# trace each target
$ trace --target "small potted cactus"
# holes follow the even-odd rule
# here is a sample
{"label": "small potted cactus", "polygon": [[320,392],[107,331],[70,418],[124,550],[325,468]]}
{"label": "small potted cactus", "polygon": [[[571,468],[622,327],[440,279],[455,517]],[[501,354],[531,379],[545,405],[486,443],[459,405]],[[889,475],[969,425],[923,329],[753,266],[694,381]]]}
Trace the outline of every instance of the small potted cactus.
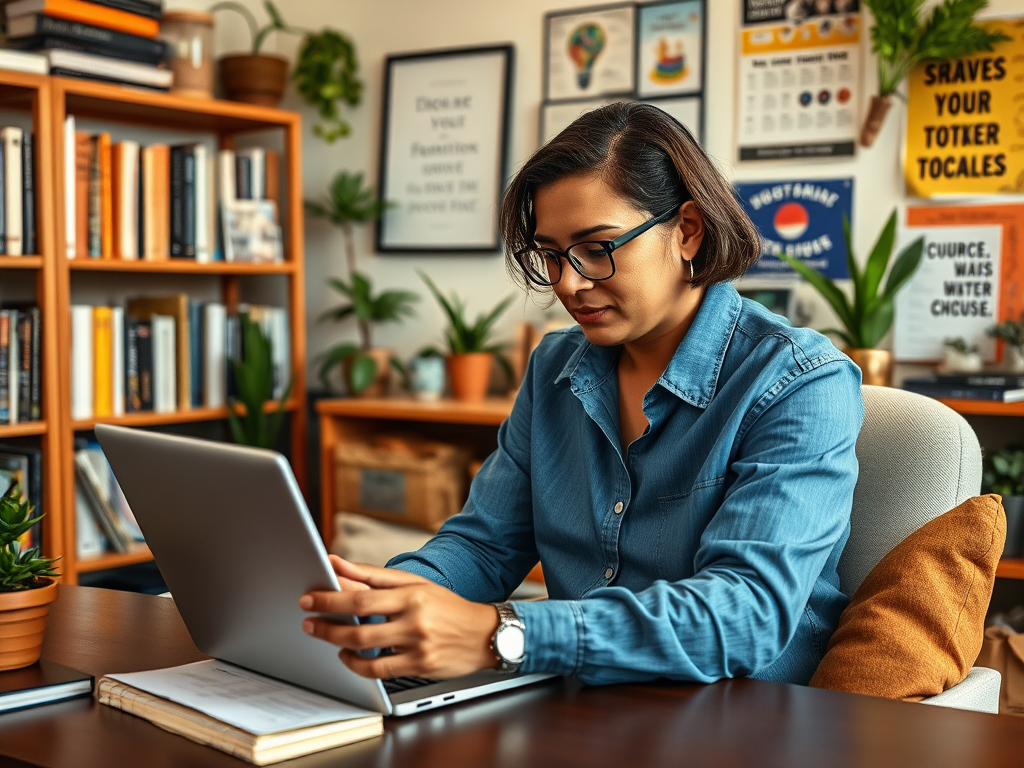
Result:
{"label": "small potted cactus", "polygon": [[19,539],[43,516],[32,517],[33,507],[22,498],[19,483],[13,483],[0,499],[0,671],[15,669],[31,665],[39,659],[50,605],[57,597],[58,586],[52,577],[57,575],[53,567],[55,559],[41,557],[39,548],[22,549]]}
{"label": "small potted cactus", "polygon": [[962,336],[953,338],[946,338],[943,343],[944,353],[942,368],[943,373],[971,373],[980,372],[983,367],[978,345],[969,343]]}

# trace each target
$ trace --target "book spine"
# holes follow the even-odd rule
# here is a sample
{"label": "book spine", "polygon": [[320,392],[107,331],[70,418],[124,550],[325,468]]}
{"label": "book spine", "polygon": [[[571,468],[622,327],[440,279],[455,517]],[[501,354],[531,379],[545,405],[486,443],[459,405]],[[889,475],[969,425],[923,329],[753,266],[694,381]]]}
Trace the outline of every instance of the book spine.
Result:
{"label": "book spine", "polygon": [[93,412],[96,417],[108,416],[112,414],[112,384],[111,380],[112,366],[112,312],[110,307],[104,306],[96,306],[93,312],[93,329],[94,339],[93,344],[94,366],[93,371],[94,383],[93,387],[94,397]]}
{"label": "book spine", "polygon": [[[92,166],[94,154],[94,141],[87,132],[79,131],[75,133],[75,193],[76,255],[80,258],[93,255],[89,240],[90,232],[90,191]],[[94,256],[99,256],[98,248]]]}
{"label": "book spine", "polygon": [[70,259],[75,258],[76,253],[75,176],[75,116],[70,114],[65,117],[63,154],[64,182],[65,199],[64,203],[65,217],[64,222],[65,252],[66,257]]}
{"label": "book spine", "polygon": [[908,391],[938,399],[950,399],[981,400],[1001,402],[1009,402],[1006,397],[1006,390],[1000,389],[945,387],[909,386],[905,383],[903,388]]}
{"label": "book spine", "polygon": [[197,262],[206,263],[211,260],[212,250],[209,235],[209,224],[208,217],[210,213],[209,205],[210,181],[209,155],[205,146],[197,143],[193,146],[194,166],[194,217],[195,257]]}
{"label": "book spine", "polygon": [[114,254],[114,241],[112,175],[112,153],[111,138],[108,133],[100,133],[98,139],[98,158],[100,178],[100,198],[101,254],[103,259],[112,259]]}
{"label": "book spine", "polygon": [[[161,41],[124,33],[100,26],[71,21],[43,14],[35,14],[31,27],[17,37],[55,39],[101,50],[118,51],[119,55],[155,64],[167,57],[167,44]],[[48,48],[50,45],[40,44],[37,48]]]}
{"label": "book spine", "polygon": [[182,254],[185,258],[196,259],[196,177],[195,154],[191,149],[185,148],[183,152],[182,165],[182,213],[183,217],[182,228]]}
{"label": "book spine", "polygon": [[118,31],[148,38],[157,38],[159,31],[158,21],[116,9],[99,6],[91,2],[83,2],[79,0],[46,0],[42,11],[50,16],[87,24],[94,24]]}
{"label": "book spine", "polygon": [[6,207],[5,160],[3,143],[0,140],[0,254],[6,254]]}
{"label": "book spine", "polygon": [[31,383],[30,406],[31,420],[38,421],[42,419],[42,398],[41,394],[42,384],[41,374],[42,340],[41,334],[42,326],[42,316],[40,308],[36,306],[29,310],[32,325],[31,338]]}
{"label": "book spine", "polygon": [[177,375],[175,333],[175,321],[173,317],[154,315],[152,319],[153,335],[153,366],[154,410],[161,413],[173,412],[178,408],[176,380]]}
{"label": "book spine", "polygon": [[138,410],[145,411],[152,411],[154,407],[153,355],[152,322],[147,320],[137,320],[136,325],[136,337],[138,366],[140,406]]}
{"label": "book spine", "polygon": [[32,392],[31,382],[32,372],[32,320],[28,311],[20,311],[18,315],[17,328],[18,354],[18,401],[19,407],[18,418],[19,422],[28,422],[33,420],[31,414]]}
{"label": "book spine", "polygon": [[240,320],[237,314],[231,314],[226,317],[225,350],[223,365],[225,371],[226,393],[226,398],[229,402],[237,396],[232,360],[241,360],[241,327]]}
{"label": "book spine", "polygon": [[184,256],[184,151],[182,147],[175,146],[170,148],[170,254],[172,258],[180,258]]}
{"label": "book spine", "polygon": [[[99,136],[92,136],[89,143],[87,198],[84,229],[87,239],[86,243],[79,243],[78,248],[87,248],[87,256],[94,258],[101,258],[103,249],[102,218],[102,184],[99,153]],[[83,226],[81,221],[77,219],[80,230]],[[75,216],[82,215],[80,210]]]}
{"label": "book spine", "polygon": [[224,305],[216,303],[209,303],[204,306],[203,334],[204,338],[203,348],[204,362],[203,368],[204,378],[203,394],[205,407],[217,408],[226,406],[226,380],[227,376],[225,343],[227,331],[226,324],[226,310]]}
{"label": "book spine", "polygon": [[11,365],[10,342],[10,310],[0,310],[0,424],[10,424],[10,385],[11,379],[10,375]]}
{"label": "book spine", "polygon": [[115,256],[124,260],[138,260],[138,224],[138,161],[139,145],[132,141],[122,141],[114,146],[112,176],[115,217]]}
{"label": "book spine", "polygon": [[88,0],[89,4],[94,4],[108,8],[159,21],[161,17],[161,10],[159,6],[150,4],[143,2],[134,2],[131,0]]}
{"label": "book spine", "polygon": [[116,416],[124,415],[125,410],[125,380],[124,309],[120,307],[113,307],[111,311],[111,353],[112,413]]}
{"label": "book spine", "polygon": [[84,455],[84,450],[78,450],[74,458],[74,466],[80,485],[94,518],[115,551],[121,553],[127,552],[130,545],[118,527],[116,515],[105,502],[99,482],[89,463],[89,458]]}
{"label": "book spine", "polygon": [[9,313],[8,334],[7,332],[9,355],[8,370],[9,424],[19,424],[20,407],[19,409],[20,389],[19,369],[20,370],[19,344],[17,332],[19,314],[18,310],[10,309]]}
{"label": "book spine", "polygon": [[124,386],[125,392],[125,412],[130,413],[137,412],[142,410],[139,382],[138,320],[134,316],[126,315],[125,322],[125,382]]}
{"label": "book spine", "polygon": [[236,169],[236,178],[235,191],[236,199],[252,199],[252,186],[251,175],[252,165],[251,158],[247,156],[239,155],[235,157]]}
{"label": "book spine", "polygon": [[23,249],[25,253],[35,254],[38,249],[36,230],[35,167],[35,134],[26,132],[23,139],[22,148],[22,221]]}
{"label": "book spine", "polygon": [[188,341],[190,386],[189,390],[191,407],[198,408],[203,406],[203,359],[202,350],[203,330],[202,326],[203,320],[202,304],[195,302],[189,302]]}
{"label": "book spine", "polygon": [[75,305],[71,307],[72,331],[71,367],[72,395],[72,419],[79,420],[92,418],[93,411],[93,307],[85,305]]}
{"label": "book spine", "polygon": [[277,151],[273,150],[266,150],[264,154],[264,197],[268,200],[273,201],[275,205],[275,210],[280,211],[280,157]]}
{"label": "book spine", "polygon": [[0,138],[4,146],[4,193],[6,254],[11,255],[23,255],[22,229],[22,202],[21,198],[22,184],[22,153],[21,148],[23,131],[19,128],[13,127],[0,128]]}

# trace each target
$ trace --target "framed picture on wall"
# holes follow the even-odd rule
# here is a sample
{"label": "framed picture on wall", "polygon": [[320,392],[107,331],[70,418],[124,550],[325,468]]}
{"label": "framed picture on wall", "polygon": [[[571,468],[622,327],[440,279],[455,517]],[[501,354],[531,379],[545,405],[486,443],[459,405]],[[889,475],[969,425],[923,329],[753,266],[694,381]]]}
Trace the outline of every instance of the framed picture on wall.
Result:
{"label": "framed picture on wall", "polygon": [[511,45],[413,53],[390,56],[386,59],[379,182],[380,198],[389,202],[377,228],[377,249],[381,252],[492,252],[500,249],[497,221],[497,208],[506,169],[510,87],[515,56]]}
{"label": "framed picture on wall", "polygon": [[639,6],[637,12],[636,53],[636,93],[639,99],[700,93],[704,88],[706,11],[705,0],[669,0]]}
{"label": "framed picture on wall", "polygon": [[631,94],[634,88],[634,44],[636,7],[631,3],[547,13],[545,17],[545,101],[583,100],[616,94]]}
{"label": "framed picture on wall", "polygon": [[685,126],[699,143],[703,144],[704,139],[703,122],[703,99],[701,95],[675,98],[642,99],[642,101],[658,107],[666,112]]}
{"label": "framed picture on wall", "polygon": [[543,145],[567,127],[579,117],[584,114],[605,105],[619,101],[632,101],[632,98],[628,97],[600,99],[584,101],[551,103],[542,105],[540,115],[540,144]]}

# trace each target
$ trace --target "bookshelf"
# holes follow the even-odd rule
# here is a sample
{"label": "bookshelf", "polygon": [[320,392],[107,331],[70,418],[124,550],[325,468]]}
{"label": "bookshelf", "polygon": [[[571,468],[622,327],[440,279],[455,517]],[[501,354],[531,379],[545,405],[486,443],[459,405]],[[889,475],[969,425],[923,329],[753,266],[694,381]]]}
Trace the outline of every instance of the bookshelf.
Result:
{"label": "bookshelf", "polygon": [[[0,439],[37,440],[43,452],[46,517],[44,521],[44,550],[48,556],[61,556],[60,570],[66,583],[77,584],[78,574],[144,562],[153,558],[145,544],[136,544],[126,553],[105,552],[77,558],[73,454],[75,437],[101,423],[166,428],[202,422],[226,421],[228,408],[197,408],[169,413],[145,412],[83,420],[71,419],[71,304],[75,302],[77,275],[109,275],[139,294],[181,292],[181,280],[214,281],[220,302],[233,309],[246,300],[246,291],[265,276],[284,281],[291,338],[290,347],[293,390],[285,408],[289,413],[291,458],[300,487],[306,487],[307,422],[305,368],[306,353],[301,180],[301,122],[294,112],[216,100],[193,99],[95,82],[51,76],[37,76],[0,70],[0,109],[30,113],[36,140],[36,187],[39,254],[18,257],[0,256],[0,284],[8,270],[18,270],[22,281],[35,279],[35,300],[41,311],[43,326],[42,385],[43,421],[0,426]],[[63,122],[66,115],[117,126],[120,132],[154,128],[199,139],[213,137],[219,149],[234,148],[236,138],[245,134],[275,132],[281,141],[281,210],[284,262],[271,264],[176,261],[132,261],[68,258],[64,246],[64,167]],[[161,290],[162,281],[173,278],[178,288]],[[12,298],[0,291],[0,301]]]}

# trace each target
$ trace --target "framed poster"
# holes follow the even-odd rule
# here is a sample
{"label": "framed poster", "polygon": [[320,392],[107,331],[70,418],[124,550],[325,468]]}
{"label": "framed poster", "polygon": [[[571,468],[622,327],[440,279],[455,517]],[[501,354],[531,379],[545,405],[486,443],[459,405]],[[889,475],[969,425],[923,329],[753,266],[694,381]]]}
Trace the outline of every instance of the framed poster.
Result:
{"label": "framed poster", "polygon": [[702,144],[704,136],[703,129],[703,97],[699,95],[685,97],[652,99],[641,99],[645,102],[660,108],[684,125],[698,142]]}
{"label": "framed poster", "polygon": [[736,193],[746,211],[762,236],[762,256],[746,274],[750,277],[777,277],[799,279],[792,267],[777,256],[781,253],[797,258],[806,265],[833,279],[845,279],[849,277],[846,246],[843,228],[843,217],[852,218],[853,178],[829,180],[801,180],[736,184]]}
{"label": "framed poster", "polygon": [[850,157],[855,155],[859,129],[858,106],[862,99],[860,80],[862,18],[858,0],[743,0],[743,17],[739,45],[737,122],[738,157],[739,161]]}
{"label": "framed poster", "polygon": [[640,6],[637,11],[636,94],[642,100],[651,97],[686,95],[698,93],[703,90],[705,63],[705,40],[706,16],[704,0],[669,0]]}
{"label": "framed poster", "polygon": [[584,114],[600,107],[619,101],[632,101],[628,96],[620,99],[602,99],[572,102],[553,103],[542,105],[540,113],[540,144],[543,145],[567,127],[579,117]]}
{"label": "framed poster", "polygon": [[500,249],[497,221],[497,208],[505,175],[509,111],[508,103],[513,67],[513,46],[507,46],[437,51],[390,56],[386,59],[379,185],[381,199],[391,203],[382,216],[377,229],[377,249],[381,252],[492,252]]}
{"label": "framed poster", "polygon": [[632,94],[634,87],[634,62],[635,6],[631,3],[548,13],[545,17],[545,101],[580,100],[615,94]]}

